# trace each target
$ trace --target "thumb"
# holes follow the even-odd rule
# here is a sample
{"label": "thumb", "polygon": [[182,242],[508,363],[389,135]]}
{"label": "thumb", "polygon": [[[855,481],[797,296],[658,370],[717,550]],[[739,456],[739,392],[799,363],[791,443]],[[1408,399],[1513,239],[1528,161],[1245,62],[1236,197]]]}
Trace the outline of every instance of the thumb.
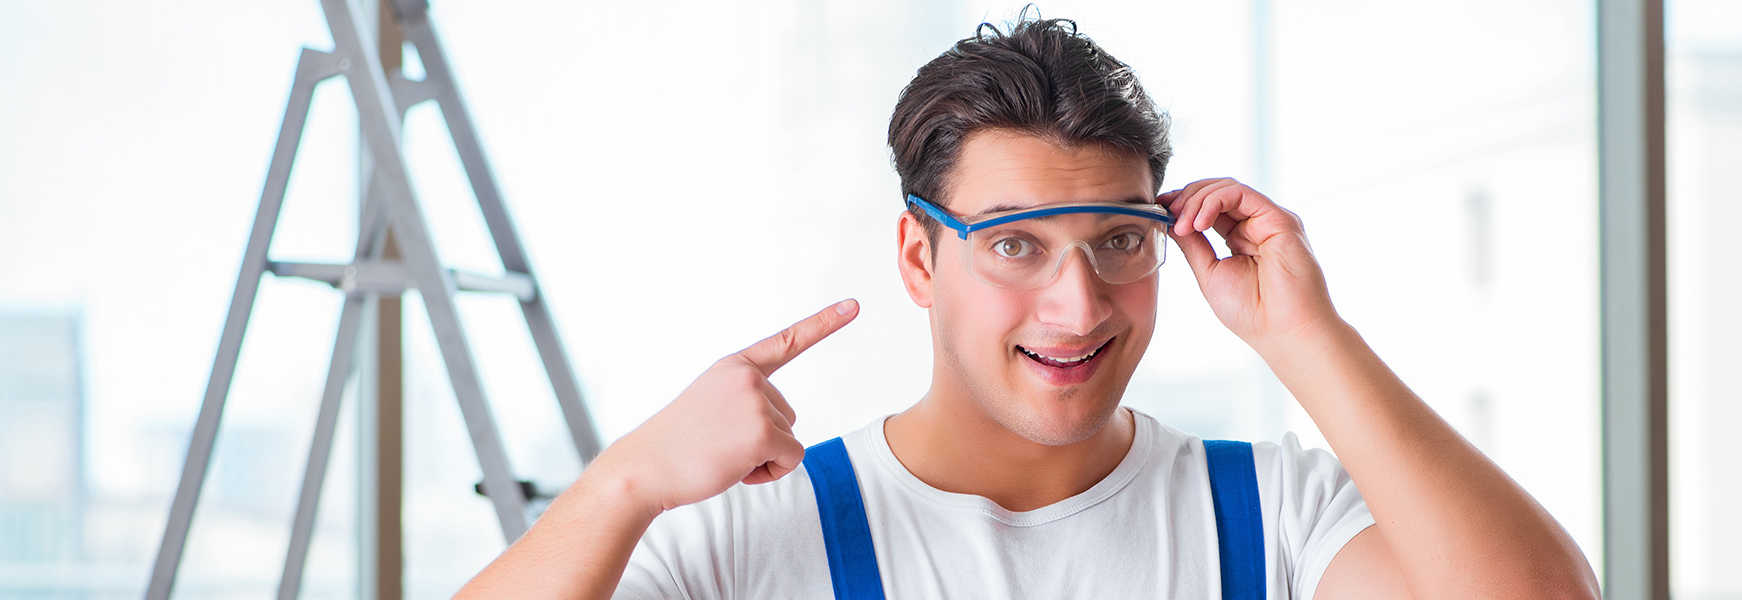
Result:
{"label": "thumb", "polygon": [[1199,283],[1202,284],[1210,269],[1218,260],[1215,249],[1208,240],[1204,232],[1194,232],[1182,235],[1176,233],[1170,228],[1166,233],[1176,242]]}

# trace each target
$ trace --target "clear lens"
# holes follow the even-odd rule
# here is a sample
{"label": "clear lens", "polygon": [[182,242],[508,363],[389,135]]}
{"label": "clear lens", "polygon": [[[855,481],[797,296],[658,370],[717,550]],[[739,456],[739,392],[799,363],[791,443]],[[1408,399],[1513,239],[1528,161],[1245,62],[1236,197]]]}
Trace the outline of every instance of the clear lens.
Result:
{"label": "clear lens", "polygon": [[963,243],[964,262],[975,277],[994,286],[1013,289],[1031,289],[1046,285],[1056,276],[1066,258],[1080,253],[1100,277],[1110,284],[1132,283],[1151,274],[1164,262],[1166,251],[1163,224],[1152,219],[1127,215],[1095,213],[1072,213],[1031,218],[973,231]]}

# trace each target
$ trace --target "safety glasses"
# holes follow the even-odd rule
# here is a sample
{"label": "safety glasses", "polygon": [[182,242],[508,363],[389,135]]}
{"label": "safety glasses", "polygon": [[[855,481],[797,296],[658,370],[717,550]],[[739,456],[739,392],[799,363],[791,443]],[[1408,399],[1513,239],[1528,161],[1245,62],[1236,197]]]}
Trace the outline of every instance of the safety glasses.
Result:
{"label": "safety glasses", "polygon": [[939,223],[955,231],[962,241],[963,264],[975,278],[997,287],[1019,290],[1035,289],[1049,284],[1061,269],[1064,259],[1074,249],[1080,249],[1097,275],[1109,284],[1133,283],[1158,270],[1166,258],[1165,229],[1176,220],[1160,205],[1111,202],[1057,204],[964,217],[957,216],[915,195],[907,195],[907,201]]}

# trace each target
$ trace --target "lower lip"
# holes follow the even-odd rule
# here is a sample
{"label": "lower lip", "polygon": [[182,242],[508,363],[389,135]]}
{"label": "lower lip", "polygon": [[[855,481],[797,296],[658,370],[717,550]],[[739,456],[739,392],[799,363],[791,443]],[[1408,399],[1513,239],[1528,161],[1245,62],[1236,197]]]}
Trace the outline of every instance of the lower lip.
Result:
{"label": "lower lip", "polygon": [[1082,384],[1091,379],[1098,369],[1100,362],[1110,351],[1111,341],[1105,345],[1091,358],[1076,366],[1065,368],[1055,367],[1043,364],[1026,356],[1021,350],[1015,350],[1020,360],[1025,363],[1030,371],[1035,373],[1043,380],[1052,385],[1059,386]]}

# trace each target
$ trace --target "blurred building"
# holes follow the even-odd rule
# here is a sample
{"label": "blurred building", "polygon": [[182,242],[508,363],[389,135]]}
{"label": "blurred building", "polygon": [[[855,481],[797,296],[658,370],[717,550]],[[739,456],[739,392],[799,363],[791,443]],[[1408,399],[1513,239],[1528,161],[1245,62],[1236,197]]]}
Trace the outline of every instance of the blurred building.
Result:
{"label": "blurred building", "polygon": [[29,572],[51,564],[83,561],[83,520],[89,496],[84,469],[84,392],[80,317],[76,311],[0,311],[0,571],[14,576],[0,576],[0,596],[19,597],[32,591],[12,586],[29,586]]}

